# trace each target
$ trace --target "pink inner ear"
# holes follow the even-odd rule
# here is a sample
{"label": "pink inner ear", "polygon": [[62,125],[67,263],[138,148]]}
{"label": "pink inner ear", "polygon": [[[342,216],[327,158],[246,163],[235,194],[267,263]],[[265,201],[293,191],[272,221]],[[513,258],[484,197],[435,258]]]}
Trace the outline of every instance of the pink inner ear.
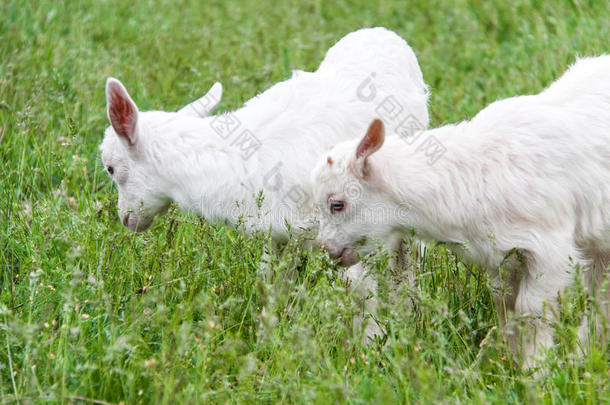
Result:
{"label": "pink inner ear", "polygon": [[356,154],[357,158],[367,157],[380,148],[384,141],[384,130],[383,123],[380,119],[375,119],[370,125],[365,136],[362,140],[358,146]]}
{"label": "pink inner ear", "polygon": [[126,139],[129,145],[133,147],[134,141],[134,137],[137,118],[137,111],[135,106],[119,86],[112,84],[109,88],[109,101],[108,114],[113,128],[118,135]]}

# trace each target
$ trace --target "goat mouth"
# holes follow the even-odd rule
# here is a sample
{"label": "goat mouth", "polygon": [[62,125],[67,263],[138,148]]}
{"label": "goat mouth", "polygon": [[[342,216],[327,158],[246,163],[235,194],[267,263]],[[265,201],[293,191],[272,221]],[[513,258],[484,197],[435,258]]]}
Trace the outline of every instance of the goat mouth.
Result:
{"label": "goat mouth", "polygon": [[347,247],[342,250],[340,255],[339,258],[339,265],[344,266],[350,266],[358,262],[357,256],[353,249]]}
{"label": "goat mouth", "polygon": [[122,220],[122,224],[130,230],[134,232],[141,232],[147,230],[151,225],[154,220],[139,215],[135,215],[132,213],[128,213],[123,216]]}

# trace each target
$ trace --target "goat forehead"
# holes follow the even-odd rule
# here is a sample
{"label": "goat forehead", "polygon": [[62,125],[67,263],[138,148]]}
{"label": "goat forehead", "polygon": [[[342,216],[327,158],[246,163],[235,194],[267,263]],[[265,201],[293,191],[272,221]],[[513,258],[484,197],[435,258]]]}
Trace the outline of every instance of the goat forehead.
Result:
{"label": "goat forehead", "polygon": [[338,159],[331,165],[325,162],[318,169],[316,176],[316,183],[321,184],[338,185],[344,182],[349,181],[349,172],[348,165],[344,159]]}
{"label": "goat forehead", "polygon": [[125,160],[127,155],[124,145],[122,145],[117,135],[113,131],[112,127],[107,128],[107,129],[103,140],[99,147],[101,153],[101,157],[104,164],[108,165],[112,164],[116,164],[117,162]]}
{"label": "goat forehead", "polygon": [[345,185],[350,183],[349,178],[343,173],[335,173],[328,171],[319,177],[316,185],[317,197],[321,200],[326,201],[327,197],[332,194],[343,193],[341,192],[345,189]]}
{"label": "goat forehead", "polygon": [[331,169],[323,167],[320,167],[316,172],[314,178],[314,185],[315,189],[319,190],[324,189],[328,187],[329,183],[336,182],[336,178],[337,176],[333,173]]}

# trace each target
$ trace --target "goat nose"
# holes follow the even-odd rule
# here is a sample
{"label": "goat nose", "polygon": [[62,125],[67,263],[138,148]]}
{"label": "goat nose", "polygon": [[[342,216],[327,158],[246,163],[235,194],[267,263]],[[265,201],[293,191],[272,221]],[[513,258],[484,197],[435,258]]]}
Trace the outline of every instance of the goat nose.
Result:
{"label": "goat nose", "polygon": [[337,259],[341,257],[343,252],[342,250],[338,250],[334,249],[335,250],[328,250],[328,249],[326,250],[330,258],[335,259]]}
{"label": "goat nose", "polygon": [[334,247],[326,242],[319,242],[320,247],[325,251],[326,251],[329,256],[330,257],[334,259],[338,258],[341,256],[342,250]]}
{"label": "goat nose", "polygon": [[122,223],[125,227],[129,227],[128,226],[129,221],[130,213],[123,215]]}

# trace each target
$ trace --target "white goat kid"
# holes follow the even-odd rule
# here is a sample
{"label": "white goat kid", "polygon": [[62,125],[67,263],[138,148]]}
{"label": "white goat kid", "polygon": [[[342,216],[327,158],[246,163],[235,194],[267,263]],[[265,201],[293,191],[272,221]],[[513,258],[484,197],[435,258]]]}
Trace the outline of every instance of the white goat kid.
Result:
{"label": "white goat kid", "polygon": [[[608,278],[610,259],[610,56],[580,59],[558,80],[538,95],[515,97],[493,103],[469,121],[432,130],[412,133],[410,138],[390,137],[384,142],[383,122],[375,119],[362,140],[340,143],[326,155],[313,172],[314,198],[322,211],[318,239],[334,256],[346,258],[357,252],[365,254],[373,249],[372,239],[382,240],[393,233],[414,234],[419,238],[447,242],[457,248],[465,257],[486,267],[500,293],[496,293],[496,306],[503,329],[510,337],[511,346],[526,368],[534,365],[544,349],[553,345],[552,330],[548,323],[556,314],[558,294],[574,281],[574,264],[586,269],[586,286],[599,299],[607,319],[610,314]],[[444,147],[445,153],[433,164],[417,145],[430,139]],[[519,330],[507,326],[505,316],[530,315],[533,326]],[[353,182],[360,184],[364,193],[357,199],[351,199],[342,191]],[[584,320],[580,339],[586,336]]]}
{"label": "white goat kid", "polygon": [[[281,242],[288,238],[287,222],[293,231],[313,225],[313,200],[309,173],[317,158],[334,144],[360,136],[381,108],[395,107],[396,123],[410,117],[426,128],[429,122],[427,107],[428,92],[415,55],[406,42],[396,34],[383,28],[361,29],[347,35],[331,48],[315,73],[295,71],[290,79],[275,85],[232,113],[204,118],[189,115],[193,108],[187,107],[179,112],[139,112],[123,85],[117,79],[108,79],[106,89],[108,114],[111,124],[100,147],[104,164],[117,185],[119,215],[124,225],[135,231],[144,230],[152,224],[155,215],[162,213],[173,200],[182,210],[203,217],[212,222],[220,221],[234,223],[241,219],[248,230],[267,230],[271,227],[274,240]],[[261,190],[265,196],[262,204],[256,198]],[[207,114],[212,108],[205,108],[203,114]]]}

